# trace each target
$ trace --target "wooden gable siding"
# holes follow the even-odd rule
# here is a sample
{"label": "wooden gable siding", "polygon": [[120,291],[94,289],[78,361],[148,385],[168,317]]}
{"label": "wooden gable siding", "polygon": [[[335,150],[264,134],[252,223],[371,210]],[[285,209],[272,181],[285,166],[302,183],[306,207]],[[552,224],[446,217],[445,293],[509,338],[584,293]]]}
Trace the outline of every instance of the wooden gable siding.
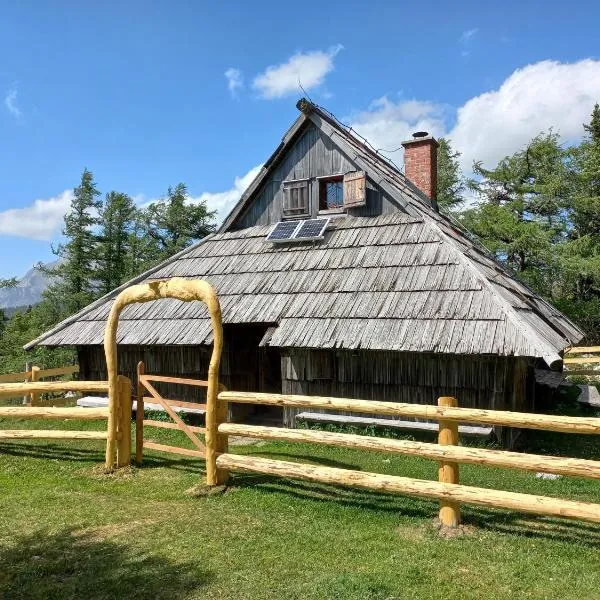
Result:
{"label": "wooden gable siding", "polygon": [[[237,230],[258,225],[268,225],[280,221],[282,216],[282,182],[290,180],[310,179],[311,217],[318,216],[319,186],[315,178],[352,171],[359,169],[331,140],[328,136],[316,128],[313,124],[309,124],[257,193],[252,203],[230,226],[229,230]],[[368,178],[367,172],[367,199],[366,206],[349,209],[348,214],[355,216],[376,216],[401,210],[395,201]]]}

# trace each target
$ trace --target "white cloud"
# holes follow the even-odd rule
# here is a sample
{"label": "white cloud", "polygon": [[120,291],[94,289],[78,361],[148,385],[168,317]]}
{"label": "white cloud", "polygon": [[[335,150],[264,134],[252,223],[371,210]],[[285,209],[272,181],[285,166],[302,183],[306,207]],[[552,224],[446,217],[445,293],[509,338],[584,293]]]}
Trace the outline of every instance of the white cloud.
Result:
{"label": "white cloud", "polygon": [[497,90],[485,93],[471,99],[458,109],[456,124],[448,134],[455,148],[463,153],[462,160],[463,168],[470,169],[473,160],[481,160],[490,167],[508,154],[515,152],[541,131],[554,127],[565,142],[580,138],[583,133],[583,123],[588,121],[594,104],[600,100],[600,60],[585,59],[576,63],[563,63],[548,60],[536,63],[517,70],[507,78]]}
{"label": "white cloud", "polygon": [[22,112],[20,108],[17,103],[18,91],[14,86],[7,91],[4,101],[5,106],[9,112],[12,116],[18,119],[22,116]]}
{"label": "white cloud", "polygon": [[69,209],[73,194],[71,190],[67,190],[58,195],[47,199],[37,199],[29,206],[23,208],[11,209],[0,212],[0,235],[16,236],[35,240],[48,241],[52,240],[60,230],[64,216]]}
{"label": "white cloud", "polygon": [[377,149],[384,149],[383,154],[392,158],[398,153],[402,154],[401,142],[411,138],[411,134],[416,131],[426,131],[436,136],[443,135],[445,131],[445,108],[429,101],[405,100],[396,103],[384,96],[372,102],[368,110],[354,115],[350,118],[351,126]]}
{"label": "white cloud", "polygon": [[224,74],[227,80],[228,84],[228,88],[232,96],[236,99],[237,95],[238,89],[242,89],[244,85],[242,72],[238,69],[232,67],[226,70]]}
{"label": "white cloud", "polygon": [[340,43],[326,51],[299,52],[290,57],[287,62],[270,66],[263,72],[254,77],[253,86],[263,98],[268,99],[280,98],[300,91],[300,83],[305,90],[319,86],[324,82],[326,75],[334,69],[334,59],[343,48]]}
{"label": "white cloud", "polygon": [[231,210],[246,189],[252,182],[261,170],[262,164],[254,167],[241,177],[236,177],[233,185],[230,189],[220,192],[204,192],[197,196],[191,196],[189,202],[198,202],[205,201],[209,210],[217,210],[217,222],[220,224]]}
{"label": "white cloud", "polygon": [[[600,101],[600,60],[587,59],[574,63],[562,63],[548,60],[529,65],[515,71],[496,89],[470,99],[457,109],[454,127],[448,126],[452,113],[447,107],[427,101],[414,100],[394,102],[386,97],[376,100],[367,110],[350,118],[351,125],[377,148],[394,149],[415,130],[425,130],[437,136],[443,135],[450,138],[454,148],[462,153],[461,162],[466,173],[470,173],[473,160],[481,160],[488,166],[493,166],[505,156],[518,150],[537,134],[552,127],[567,142],[580,138],[583,133],[582,123],[589,121],[594,103]],[[401,161],[402,150],[391,156],[396,162]]]}

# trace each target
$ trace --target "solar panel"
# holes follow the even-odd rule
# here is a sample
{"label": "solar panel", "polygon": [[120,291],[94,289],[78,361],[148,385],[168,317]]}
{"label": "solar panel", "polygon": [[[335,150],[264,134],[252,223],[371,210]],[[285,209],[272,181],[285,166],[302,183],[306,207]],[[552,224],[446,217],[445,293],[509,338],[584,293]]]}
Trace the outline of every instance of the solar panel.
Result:
{"label": "solar panel", "polygon": [[303,221],[282,221],[277,223],[266,238],[267,241],[278,242],[289,241],[293,237],[296,230]]}
{"label": "solar panel", "polygon": [[293,238],[294,240],[313,239],[322,239],[325,230],[329,222],[329,219],[307,219],[309,220],[304,220],[296,232]]}

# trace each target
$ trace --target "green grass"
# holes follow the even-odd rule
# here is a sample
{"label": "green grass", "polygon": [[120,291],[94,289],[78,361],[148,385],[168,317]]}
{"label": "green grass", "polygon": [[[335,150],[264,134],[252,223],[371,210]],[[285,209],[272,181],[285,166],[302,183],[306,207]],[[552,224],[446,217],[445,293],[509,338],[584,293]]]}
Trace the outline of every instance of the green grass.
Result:
{"label": "green grass", "polygon": [[[7,442],[0,445],[0,598],[142,598],[147,599],[212,598],[334,599],[509,598],[600,598],[600,526],[525,516],[512,512],[463,506],[466,534],[452,539],[441,538],[431,522],[437,511],[436,502],[249,475],[233,475],[233,487],[222,496],[199,498],[184,493],[204,477],[202,461],[148,452],[143,467],[125,474],[103,475],[97,467],[103,460],[102,442]],[[232,447],[235,452],[435,480],[437,464],[427,460],[374,453],[297,444],[273,443]],[[571,477],[547,482],[530,473],[462,465],[460,482],[478,486],[600,502],[600,483]],[[533,437],[529,449],[600,459],[599,442],[590,436],[547,436]],[[3,421],[1,428],[104,428],[103,423]],[[147,436],[158,442],[190,446],[180,432],[147,429]]]}

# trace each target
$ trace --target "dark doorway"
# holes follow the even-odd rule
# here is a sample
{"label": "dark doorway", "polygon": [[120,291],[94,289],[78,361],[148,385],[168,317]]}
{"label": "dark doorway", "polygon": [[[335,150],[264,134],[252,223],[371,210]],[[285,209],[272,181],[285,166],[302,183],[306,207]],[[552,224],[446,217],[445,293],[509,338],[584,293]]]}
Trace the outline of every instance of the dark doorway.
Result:
{"label": "dark doorway", "polygon": [[[263,325],[227,324],[224,327],[224,350],[222,375],[225,384],[230,390],[281,393],[281,365],[280,354],[278,350],[259,346],[266,332],[274,325],[267,324]],[[230,411],[230,418],[234,422],[281,425],[283,418],[282,408],[248,404],[231,404]]]}

